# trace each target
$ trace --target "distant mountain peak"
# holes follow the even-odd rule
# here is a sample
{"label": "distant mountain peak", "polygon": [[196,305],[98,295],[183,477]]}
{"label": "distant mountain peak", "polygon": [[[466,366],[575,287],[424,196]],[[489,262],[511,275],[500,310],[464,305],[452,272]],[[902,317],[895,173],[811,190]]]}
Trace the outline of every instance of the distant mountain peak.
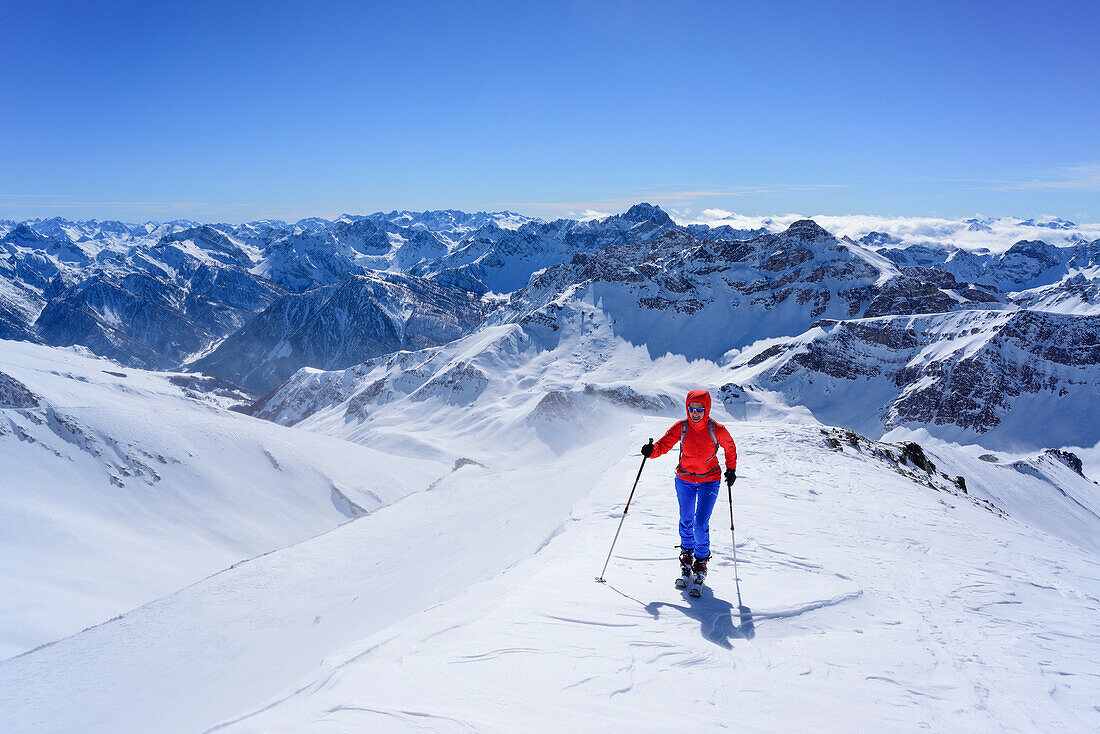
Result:
{"label": "distant mountain peak", "polygon": [[8,234],[5,239],[12,242],[23,240],[32,241],[38,241],[47,239],[45,236],[35,231],[29,224],[24,222],[16,225]]}
{"label": "distant mountain peak", "polygon": [[1028,254],[1058,252],[1060,249],[1042,240],[1019,240],[1012,245],[1005,253],[1023,253]]}
{"label": "distant mountain peak", "polygon": [[858,242],[868,247],[880,247],[890,245],[897,245],[902,243],[902,240],[896,236],[885,232],[877,231],[871,231],[859,238]]}
{"label": "distant mountain peak", "polygon": [[658,206],[643,202],[633,206],[625,213],[621,215],[623,219],[636,223],[647,222],[651,222],[659,226],[674,226],[672,218]]}
{"label": "distant mountain peak", "polygon": [[791,237],[795,237],[807,241],[813,241],[823,239],[834,239],[833,235],[811,219],[803,219],[794,222],[785,230],[784,234]]}

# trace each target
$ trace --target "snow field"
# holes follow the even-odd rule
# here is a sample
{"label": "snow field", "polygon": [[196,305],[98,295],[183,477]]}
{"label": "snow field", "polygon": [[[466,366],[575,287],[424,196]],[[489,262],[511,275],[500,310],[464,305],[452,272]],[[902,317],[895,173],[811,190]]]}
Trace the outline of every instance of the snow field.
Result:
{"label": "snow field", "polygon": [[[640,459],[625,450],[574,508],[562,531],[533,555],[442,603],[328,655],[319,668],[245,715],[228,718],[216,731],[268,732],[315,731],[665,731],[687,727],[749,731],[871,731],[1093,731],[1100,721],[1096,708],[1100,638],[1090,621],[1100,609],[1100,567],[1088,553],[980,508],[966,499],[940,493],[898,475],[876,460],[830,453],[814,428],[741,423],[731,425],[741,456],[735,495],[742,585],[740,599],[733,577],[725,490],[712,519],[714,558],[704,597],[696,601],[674,588],[676,531],[671,461],[648,461],[603,585],[595,584]],[[663,418],[641,420],[631,433],[632,447],[667,427]]]}
{"label": "snow field", "polygon": [[[586,475],[610,462],[608,441],[554,463],[497,472],[467,463],[433,486],[310,540],[236,565],[205,580],[102,625],[20,657],[0,663],[0,730],[38,732],[197,731],[253,706],[315,668],[326,655],[449,598],[535,553],[558,530],[570,507],[593,483]],[[562,484],[563,475],[577,481]]]}

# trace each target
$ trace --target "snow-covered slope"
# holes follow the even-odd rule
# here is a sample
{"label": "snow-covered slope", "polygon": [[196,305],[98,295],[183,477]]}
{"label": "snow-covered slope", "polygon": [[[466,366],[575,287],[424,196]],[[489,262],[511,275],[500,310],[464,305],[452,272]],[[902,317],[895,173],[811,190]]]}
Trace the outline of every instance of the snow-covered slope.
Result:
{"label": "snow-covered slope", "polygon": [[[722,521],[711,523],[719,552],[710,577],[714,590],[697,601],[672,588],[675,505],[665,465],[647,466],[604,586],[594,583],[637,459],[625,456],[574,509],[561,531],[540,553],[447,604],[402,621],[330,656],[313,672],[242,716],[233,717],[218,731],[337,731],[357,728],[397,732],[416,725],[439,731],[536,731],[557,730],[666,731],[674,729],[769,731],[821,730],[960,731],[1089,731],[1099,725],[1095,658],[1100,640],[1089,618],[1098,612],[1098,567],[1085,551],[1059,543],[963,498],[923,487],[859,453],[824,455],[818,431],[738,423],[745,477],[737,486],[740,594]],[[654,418],[632,432],[635,443],[664,426]],[[822,476],[821,462],[833,464],[836,473]]]}
{"label": "snow-covered slope", "polygon": [[1038,310],[1080,315],[1100,315],[1100,264],[1073,271],[1057,282],[1012,294],[1013,301],[1022,307]]}
{"label": "snow-covered slope", "polygon": [[9,657],[105,620],[245,559],[311,537],[428,485],[448,468],[431,455],[404,458],[396,467],[392,455],[315,433],[296,432],[223,409],[235,396],[218,396],[219,386],[191,375],[142,372],[71,351],[6,341],[0,343],[0,583],[0,658]]}
{"label": "snow-covered slope", "polygon": [[741,584],[735,583],[724,499],[711,523],[715,553],[708,591],[697,601],[674,589],[676,532],[671,460],[647,462],[607,574],[608,585],[595,584],[638,464],[637,446],[669,425],[672,416],[640,418],[632,428],[550,458],[528,453],[510,468],[509,454],[481,446],[485,467],[467,463],[432,488],[304,543],[255,559],[75,637],[0,664],[0,724],[11,731],[201,731],[536,731],[559,730],[663,731],[684,726],[754,731],[799,730],[811,721],[821,731],[1093,731],[1100,723],[1095,704],[1100,638],[1092,621],[1100,611],[1100,573],[1091,551],[1056,539],[914,467],[884,459],[879,447],[846,445],[818,427],[732,421],[720,411],[740,444],[740,478],[735,491]]}
{"label": "snow-covered slope", "polygon": [[[687,361],[673,354],[651,361],[646,347],[635,347],[614,333],[618,324],[590,304],[578,303],[578,313],[559,312],[554,349],[547,349],[539,333],[514,324],[491,327],[442,347],[393,355],[338,372],[302,370],[251,409],[261,417],[378,446],[408,431],[427,437],[441,432],[469,447],[469,456],[481,460],[477,447],[487,442],[497,448],[544,444],[559,452],[573,443],[597,437],[610,426],[631,426],[639,414],[676,414],[688,389],[707,384],[726,413],[739,419],[817,423],[811,414],[826,423],[847,426],[867,422],[871,436],[883,436],[887,420],[893,440],[915,440],[941,447],[947,456],[1000,478],[994,485],[974,488],[975,495],[1011,508],[1015,517],[1090,548],[1100,513],[1100,495],[1078,466],[1072,472],[1063,460],[1052,461],[1047,447],[1096,443],[1086,417],[1094,408],[1088,381],[1095,379],[1090,367],[1073,366],[1067,355],[1073,349],[1089,349],[1086,338],[1060,326],[1067,345],[1027,337],[1037,315],[1026,312],[961,311],[955,324],[915,316],[891,329],[864,328],[866,332],[912,339],[920,333],[930,346],[888,358],[900,346],[892,341],[850,344],[831,357],[826,343],[820,361],[802,341],[788,352],[764,349],[761,361],[746,349],[747,367],[724,368],[705,360]],[[965,408],[991,402],[979,393],[993,388],[994,373],[1023,380],[1002,388],[1031,410],[999,407],[988,415]],[[939,425],[930,419],[888,422],[902,410],[934,410],[961,422],[968,415],[974,427],[993,419],[1004,421],[983,434],[943,419]],[[916,370],[902,365],[907,356],[941,381],[918,375],[899,398],[894,373],[878,374],[871,369]],[[1015,452],[996,462],[1012,470],[993,472],[978,444],[991,435]],[[1067,414],[1027,424],[1039,405],[1065,397]],[[1029,396],[1027,390],[1063,383],[1083,387],[1066,396]],[[969,437],[970,450],[947,444],[943,436]],[[1061,380],[1043,376],[1044,370],[1073,372]],[[849,362],[843,358],[862,349],[870,356]],[[1031,342],[1046,344],[1039,354],[1026,351]],[[1005,354],[1018,360],[1018,368],[1008,369]],[[1062,499],[1036,501],[1055,490]],[[887,405],[885,418],[875,418],[879,404]],[[775,382],[793,369],[789,383]]]}
{"label": "snow-covered slope", "polygon": [[0,271],[0,339],[37,341],[38,338],[33,329],[33,324],[46,303],[35,291],[13,279],[4,277]]}
{"label": "snow-covered slope", "polygon": [[[722,385],[723,369],[705,360],[689,361],[677,354],[650,359],[647,348],[635,346],[616,335],[613,321],[597,309],[582,303],[583,312],[560,320],[554,349],[548,349],[539,335],[518,324],[494,325],[440,347],[388,355],[342,371],[301,370],[251,408],[255,415],[284,424],[324,432],[371,445],[383,445],[388,435],[447,436],[446,444],[457,440],[465,447],[463,455],[480,460],[480,454],[535,445],[558,452],[577,442],[597,437],[614,425],[625,429],[640,414],[676,413],[686,392],[695,384]],[[732,385],[715,395],[743,416],[800,419],[773,395],[740,393]]]}

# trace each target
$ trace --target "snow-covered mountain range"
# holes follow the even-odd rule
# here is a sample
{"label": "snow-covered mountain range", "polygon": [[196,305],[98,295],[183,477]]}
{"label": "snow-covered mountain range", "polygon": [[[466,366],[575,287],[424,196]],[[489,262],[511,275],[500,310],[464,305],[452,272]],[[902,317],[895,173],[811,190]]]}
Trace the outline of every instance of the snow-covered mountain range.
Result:
{"label": "snow-covered mountain range", "polygon": [[[1100,492],[1092,480],[1100,471],[1100,241],[1094,228],[1057,220],[970,220],[934,231],[868,220],[865,230],[825,219],[712,217],[709,223],[678,223],[657,207],[643,203],[604,219],[543,221],[509,213],[397,212],[283,223],[0,222],[0,521],[1,629],[0,661],[0,730],[406,730],[414,721],[430,730],[666,730],[686,714],[705,729],[733,720],[746,730],[800,730],[813,714],[821,729],[1093,731],[1098,724],[1100,638],[1092,621],[1100,611]],[[637,468],[637,447],[682,416],[686,390],[704,385],[740,447],[737,542],[742,584],[734,582],[727,535],[715,559],[713,592],[696,603],[671,592],[675,529],[670,462],[647,465],[605,588],[592,583]]]}
{"label": "snow-covered mountain range", "polygon": [[837,237],[809,219],[791,222],[780,231],[678,224],[657,207],[640,203],[623,214],[593,220],[544,222],[509,213],[397,212],[290,223],[267,221],[234,226],[188,222],[137,225],[50,220],[2,224],[0,244],[0,336],[59,346],[80,345],[135,368],[204,370],[264,395],[300,367],[340,369],[388,351],[442,344],[488,323],[553,321],[553,312],[575,296],[585,296],[616,317],[618,334],[659,354],[666,351],[716,360],[763,339],[800,336],[817,322],[972,310],[1023,311],[1064,314],[1069,321],[1100,312],[1100,239],[1084,241],[1091,229],[1063,221],[1003,220],[967,220],[967,231],[1056,232],[1064,247],[1029,238],[1006,246],[997,254],[988,249],[961,249],[949,241],[931,242],[925,233],[911,243],[876,229],[859,237]]}

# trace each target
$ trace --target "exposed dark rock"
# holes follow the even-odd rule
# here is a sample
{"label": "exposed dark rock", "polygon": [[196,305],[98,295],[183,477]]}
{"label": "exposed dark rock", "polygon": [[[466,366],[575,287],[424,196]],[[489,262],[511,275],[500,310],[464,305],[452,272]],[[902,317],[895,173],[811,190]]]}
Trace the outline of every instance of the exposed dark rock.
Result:
{"label": "exposed dark rock", "polygon": [[40,403],[37,396],[32,392],[20,381],[6,373],[0,372],[0,408],[38,408]]}
{"label": "exposed dark rock", "polygon": [[573,420],[575,416],[575,400],[571,394],[560,391],[550,391],[543,397],[532,411],[530,417],[537,420],[548,420],[558,422],[568,422]]}
{"label": "exposed dark rock", "polygon": [[919,468],[928,473],[934,474],[936,470],[935,466],[925,455],[922,448],[919,444],[912,442],[903,443],[901,459],[908,463]]}
{"label": "exposed dark rock", "polygon": [[1080,458],[1072,452],[1058,449],[1048,449],[1043,453],[1065,464],[1080,476],[1084,477],[1083,468],[1083,464]]}
{"label": "exposed dark rock", "polygon": [[601,398],[619,406],[645,412],[658,413],[669,411],[675,407],[675,402],[669,398],[654,398],[642,395],[628,387],[600,388],[587,383],[584,388],[584,395]]}

